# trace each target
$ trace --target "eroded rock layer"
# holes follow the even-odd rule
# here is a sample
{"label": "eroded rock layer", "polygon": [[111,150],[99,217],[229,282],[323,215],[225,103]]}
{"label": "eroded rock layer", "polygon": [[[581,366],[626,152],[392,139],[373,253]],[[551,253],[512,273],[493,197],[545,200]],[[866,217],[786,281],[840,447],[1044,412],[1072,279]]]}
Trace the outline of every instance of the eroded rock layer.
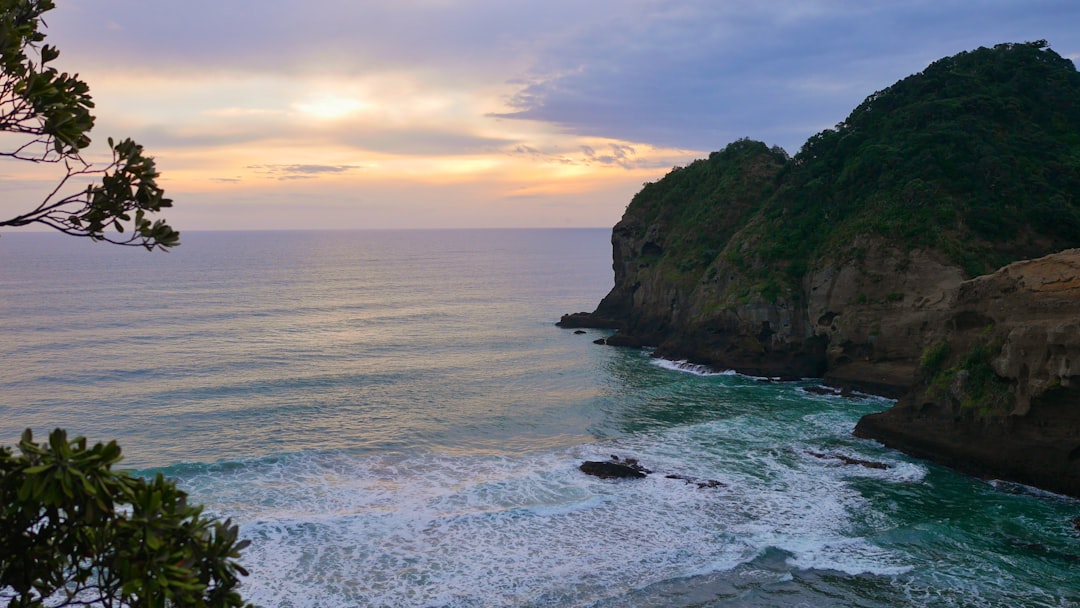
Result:
{"label": "eroded rock layer", "polygon": [[1038,259],[1011,264],[995,273],[961,283],[949,314],[932,333],[936,341],[926,349],[912,391],[889,411],[864,417],[856,427],[856,435],[875,439],[916,456],[930,458],[980,476],[1000,477],[1075,496],[1080,496],[1080,250],[1075,249]]}

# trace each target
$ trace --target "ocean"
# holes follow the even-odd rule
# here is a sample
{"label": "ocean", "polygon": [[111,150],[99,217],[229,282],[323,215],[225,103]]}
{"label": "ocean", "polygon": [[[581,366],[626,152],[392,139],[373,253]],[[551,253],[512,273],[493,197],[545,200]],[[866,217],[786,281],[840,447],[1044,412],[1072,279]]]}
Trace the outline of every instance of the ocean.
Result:
{"label": "ocean", "polygon": [[[245,599],[267,607],[356,607],[1080,606],[1080,534],[1072,527],[1080,502],[1013,484],[969,478],[850,435],[860,415],[889,407],[888,399],[827,397],[806,391],[818,381],[776,382],[653,359],[648,351],[593,345],[604,332],[576,333],[553,325],[562,313],[593,309],[612,284],[609,229],[253,232],[184,232],[183,245],[167,255],[109,246],[52,234],[6,232],[0,238],[0,444],[13,445],[27,426],[40,438],[56,426],[95,441],[118,440],[125,453],[124,466],[142,475],[163,472],[219,517],[233,519],[252,543],[243,554]],[[634,458],[654,473],[641,480],[603,480],[580,473],[581,461]],[[845,463],[844,458],[878,463],[886,469]]]}

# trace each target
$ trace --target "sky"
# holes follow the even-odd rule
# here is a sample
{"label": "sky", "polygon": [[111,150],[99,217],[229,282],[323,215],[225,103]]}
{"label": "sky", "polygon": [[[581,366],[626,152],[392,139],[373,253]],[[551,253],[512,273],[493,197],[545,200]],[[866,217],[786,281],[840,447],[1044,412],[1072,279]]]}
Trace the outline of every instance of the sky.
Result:
{"label": "sky", "polygon": [[[1075,0],[543,0],[323,0],[57,0],[57,8],[45,15],[47,41],[61,50],[56,66],[79,75],[91,86],[97,121],[87,159],[105,165],[106,137],[136,139],[156,160],[166,192],[176,203],[164,216],[178,230],[550,227],[611,227],[640,186],[744,136],[796,152],[808,137],[843,120],[862,100],[940,58],[982,46],[1045,39],[1059,55],[1080,60],[1080,3]],[[56,169],[0,160],[0,211],[5,218],[32,207],[57,183]]]}

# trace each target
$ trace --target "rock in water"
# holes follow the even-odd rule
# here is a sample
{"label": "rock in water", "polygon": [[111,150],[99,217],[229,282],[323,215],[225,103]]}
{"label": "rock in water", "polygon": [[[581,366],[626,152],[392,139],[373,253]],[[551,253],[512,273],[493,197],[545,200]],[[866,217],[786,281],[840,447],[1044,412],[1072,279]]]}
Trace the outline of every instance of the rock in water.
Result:
{"label": "rock in water", "polygon": [[648,474],[638,466],[614,462],[594,461],[584,461],[579,468],[584,473],[606,479],[644,478]]}
{"label": "rock in water", "polygon": [[808,454],[817,458],[827,460],[836,460],[845,465],[857,465],[867,468],[885,470],[889,469],[888,465],[884,463],[855,458],[835,453],[820,453],[808,450]]}

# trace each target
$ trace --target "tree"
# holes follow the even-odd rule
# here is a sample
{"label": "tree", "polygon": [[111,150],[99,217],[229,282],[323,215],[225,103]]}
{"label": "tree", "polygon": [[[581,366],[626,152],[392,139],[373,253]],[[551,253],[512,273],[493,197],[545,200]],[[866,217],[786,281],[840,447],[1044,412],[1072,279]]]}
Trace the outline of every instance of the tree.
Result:
{"label": "tree", "polygon": [[[0,149],[0,157],[40,164],[62,165],[64,173],[55,188],[34,208],[13,218],[0,221],[0,227],[41,224],[68,234],[124,245],[132,245],[165,250],[179,243],[179,234],[162,219],[151,220],[148,216],[172,205],[156,181],[159,176],[153,159],[144,155],[143,147],[127,138],[117,142],[108,138],[113,160],[104,169],[97,169],[83,159],[81,153],[91,142],[89,135],[95,120],[90,111],[94,106],[88,86],[75,75],[60,72],[49,64],[59,56],[58,49],[44,43],[42,14],[54,7],[53,0],[0,0],[0,133],[7,133],[15,142],[11,148]],[[79,188],[72,183],[86,177],[100,178],[100,182]]]}
{"label": "tree", "polygon": [[0,447],[0,597],[10,607],[50,606],[159,607],[174,606],[218,608],[244,605],[236,589],[240,575],[248,574],[235,560],[248,541],[239,541],[237,526],[202,515],[202,507],[187,505],[187,495],[160,474],[149,480],[111,469],[122,457],[115,441],[87,448],[85,437],[68,441],[65,431],[56,429],[43,444],[34,443],[30,430],[24,431],[17,456],[10,448]]}
{"label": "tree", "polygon": [[[237,526],[203,515],[201,507],[187,504],[187,495],[160,474],[149,480],[112,469],[122,458],[116,441],[87,448],[85,437],[68,441],[66,432],[57,428],[44,444],[36,444],[28,428],[18,445],[19,453],[0,445],[0,601],[11,607],[69,606],[140,607],[234,607],[244,605],[236,586],[246,572],[236,559],[248,542],[239,540]],[[64,177],[36,208],[0,223],[4,226],[46,225],[67,234],[120,244],[163,250],[179,244],[179,234],[163,220],[146,217],[172,205],[158,184],[155,164],[133,140],[109,141],[113,161],[99,171],[82,159],[94,121],[88,85],[47,65],[60,55],[56,49],[43,43],[41,14],[53,8],[52,0],[0,0],[0,132],[18,141],[2,158],[64,166]],[[90,176],[100,177],[100,182],[70,193],[67,189],[71,181]]]}

